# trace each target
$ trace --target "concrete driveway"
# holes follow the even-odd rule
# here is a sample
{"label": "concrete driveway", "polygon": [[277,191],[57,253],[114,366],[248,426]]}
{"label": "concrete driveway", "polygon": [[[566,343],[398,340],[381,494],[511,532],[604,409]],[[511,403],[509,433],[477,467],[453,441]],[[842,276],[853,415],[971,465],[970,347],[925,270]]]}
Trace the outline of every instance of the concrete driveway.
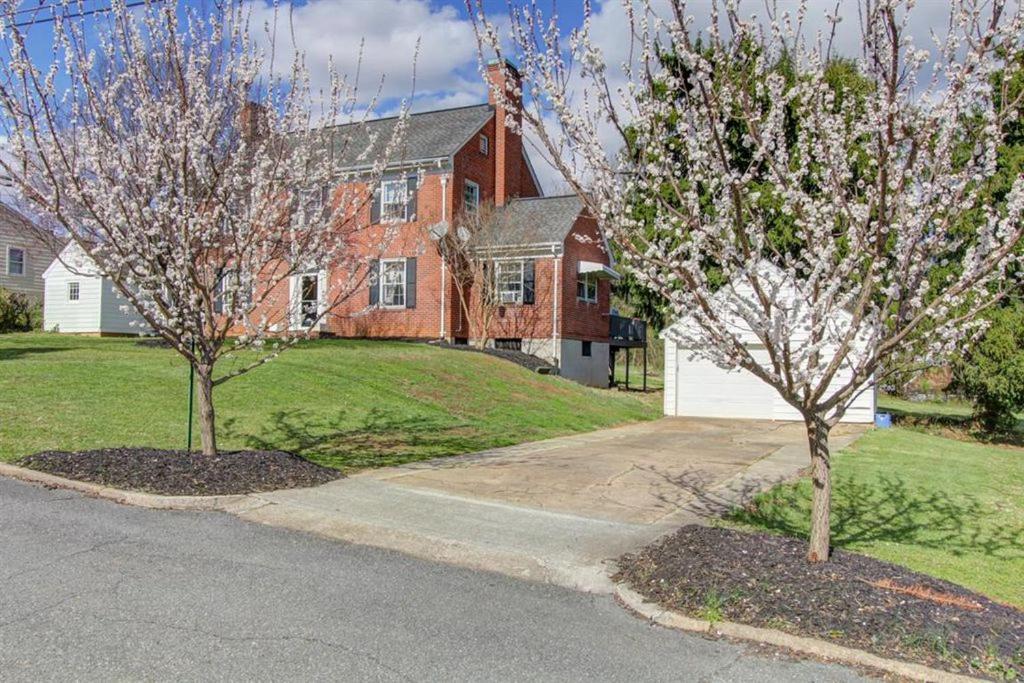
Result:
{"label": "concrete driveway", "polygon": [[[282,491],[259,496],[265,505],[241,514],[254,521],[307,530],[341,539],[397,549],[417,556],[590,590],[608,590],[607,561],[642,546],[678,526],[716,515],[775,483],[795,476],[809,462],[802,423],[670,418],[657,421],[406,466],[372,471],[312,489]],[[851,443],[864,429],[850,426],[833,433],[834,450]]]}

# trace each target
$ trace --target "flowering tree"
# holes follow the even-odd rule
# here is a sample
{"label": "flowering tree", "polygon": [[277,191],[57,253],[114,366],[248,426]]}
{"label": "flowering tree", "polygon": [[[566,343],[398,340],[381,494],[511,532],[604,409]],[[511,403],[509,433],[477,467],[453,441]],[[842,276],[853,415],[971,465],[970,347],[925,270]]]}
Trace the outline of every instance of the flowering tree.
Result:
{"label": "flowering tree", "polygon": [[[477,2],[477,32],[483,53],[517,61],[529,100],[522,117],[540,147],[624,250],[623,264],[644,284],[663,294],[686,323],[674,329],[678,340],[725,368],[741,368],[770,384],[805,420],[812,464],[813,498],[809,561],[826,561],[829,555],[831,474],[828,435],[858,394],[869,389],[911,344],[927,355],[945,353],[977,329],[977,314],[1002,296],[1014,283],[1003,278],[1024,229],[1024,177],[1015,177],[1002,205],[992,207],[983,200],[1007,126],[1019,116],[1022,101],[1005,87],[1020,69],[1024,23],[1020,4],[994,0],[957,0],[951,4],[947,30],[928,50],[917,46],[907,30],[912,0],[864,0],[860,5],[860,55],[851,55],[859,78],[867,84],[858,97],[846,97],[829,77],[837,16],[824,17],[831,29],[805,35],[806,2],[787,15],[768,2],[765,20],[744,19],[737,2],[713,3],[707,29],[698,30],[685,1],[624,0],[631,59],[620,67],[606,64],[592,34],[589,5],[581,27],[564,40],[555,22],[532,5],[510,11],[511,54],[503,54],[503,39]],[[607,152],[609,132],[620,141],[614,153]],[[780,224],[788,225],[786,240],[777,239]]]}
{"label": "flowering tree", "polygon": [[503,248],[499,239],[505,226],[501,212],[490,202],[474,208],[464,208],[456,218],[454,231],[446,226],[434,229],[432,236],[445,268],[452,278],[458,298],[460,321],[454,336],[466,336],[481,349],[487,346],[495,318],[503,304],[500,297],[496,270],[498,261],[509,252]]}
{"label": "flowering tree", "polygon": [[[55,221],[89,257],[151,328],[191,364],[197,379],[203,453],[216,453],[213,388],[268,361],[318,327],[328,313],[357,290],[368,253],[353,248],[360,239],[362,210],[404,131],[405,111],[382,139],[375,139],[362,125],[367,114],[357,115],[357,83],[332,73],[329,92],[314,94],[300,53],[281,77],[251,38],[242,2],[221,3],[208,15],[159,0],[137,7],[115,0],[107,14],[92,15],[70,0],[58,4],[53,25],[53,63],[41,69],[29,54],[24,16],[17,0],[0,0],[0,132],[6,135],[9,155],[0,156],[0,164],[25,202]],[[215,377],[214,366],[227,355],[240,352],[228,370]],[[86,30],[85,17],[106,27],[97,36]]]}

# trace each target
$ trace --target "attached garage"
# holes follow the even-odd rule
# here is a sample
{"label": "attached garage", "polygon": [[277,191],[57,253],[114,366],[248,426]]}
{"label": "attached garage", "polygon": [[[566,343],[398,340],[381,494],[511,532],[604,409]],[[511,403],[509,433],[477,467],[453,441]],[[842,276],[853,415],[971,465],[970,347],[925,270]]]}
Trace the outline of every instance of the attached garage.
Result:
{"label": "attached garage", "polygon": [[[779,396],[776,390],[748,371],[740,369],[729,370],[701,357],[692,341],[688,343],[678,342],[680,338],[693,339],[694,334],[676,334],[689,322],[684,318],[662,333],[665,343],[664,408],[665,415],[717,418],[776,420],[786,421],[803,420],[799,413]],[[875,405],[875,390],[870,387],[858,394],[843,416],[842,422],[869,423],[874,421]],[[730,323],[744,341],[748,340],[747,349],[755,359],[766,368],[771,368],[768,352],[753,334],[741,332],[745,325],[738,320]],[[837,389],[851,377],[849,371],[840,370],[832,383]],[[719,294],[724,295],[728,290],[734,296],[745,296],[744,288],[727,286]],[[776,296],[788,296],[784,285],[774,292]]]}

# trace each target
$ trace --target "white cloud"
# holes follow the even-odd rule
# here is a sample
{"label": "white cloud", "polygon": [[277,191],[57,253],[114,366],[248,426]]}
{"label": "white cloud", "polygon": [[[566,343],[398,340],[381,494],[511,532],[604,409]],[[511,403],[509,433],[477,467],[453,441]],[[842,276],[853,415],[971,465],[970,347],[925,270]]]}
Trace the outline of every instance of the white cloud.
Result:
{"label": "white cloud", "polygon": [[[312,0],[306,4],[280,8],[277,13],[274,46],[276,72],[288,68],[296,51],[304,53],[314,88],[325,88],[328,83],[327,64],[332,57],[338,72],[353,77],[359,68],[361,96],[364,104],[375,95],[382,78],[382,109],[393,107],[396,101],[413,95],[415,68],[415,107],[419,109],[479,101],[486,95],[483,83],[476,77],[476,43],[471,24],[452,6],[434,6],[422,0],[377,0],[353,3],[349,0]],[[274,7],[264,0],[258,0],[251,5],[253,30],[265,43],[264,26],[274,27]],[[359,59],[361,42],[363,46],[361,65]],[[421,46],[416,57],[417,41]]]}

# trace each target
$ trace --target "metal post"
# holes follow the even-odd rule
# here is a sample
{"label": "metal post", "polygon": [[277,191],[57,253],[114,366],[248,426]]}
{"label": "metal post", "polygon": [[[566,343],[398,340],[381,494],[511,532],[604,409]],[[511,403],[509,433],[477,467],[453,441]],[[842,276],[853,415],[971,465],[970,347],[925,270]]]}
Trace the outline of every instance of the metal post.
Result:
{"label": "metal post", "polygon": [[646,394],[647,388],[647,372],[648,370],[647,365],[648,353],[647,346],[645,341],[643,349],[643,390]]}
{"label": "metal post", "polygon": [[630,358],[629,347],[626,347],[625,381],[626,390],[629,391],[629,376]]}
{"label": "metal post", "polygon": [[[187,451],[192,451],[193,429],[193,410],[194,388],[194,363],[190,361],[189,383],[188,406],[187,446]],[[195,351],[195,342],[194,337],[191,341],[191,351],[194,358]]]}

